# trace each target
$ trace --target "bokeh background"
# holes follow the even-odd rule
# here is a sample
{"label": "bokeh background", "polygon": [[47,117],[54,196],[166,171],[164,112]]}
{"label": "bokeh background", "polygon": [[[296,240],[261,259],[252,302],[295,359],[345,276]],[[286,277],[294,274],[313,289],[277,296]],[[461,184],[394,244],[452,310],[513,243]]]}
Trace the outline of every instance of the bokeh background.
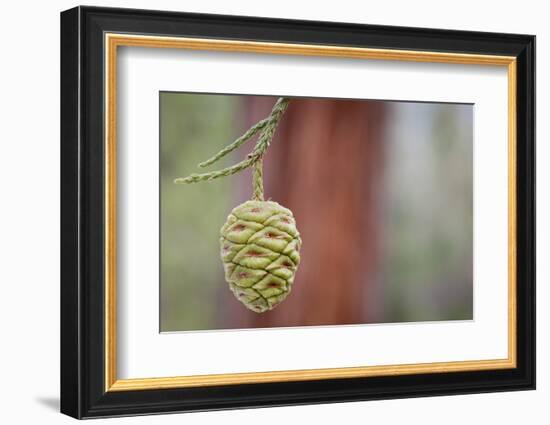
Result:
{"label": "bokeh background", "polygon": [[[249,311],[233,296],[225,282],[219,252],[219,230],[232,208],[251,197],[251,172],[247,170],[238,175],[191,185],[174,185],[173,179],[199,171],[197,165],[231,142],[253,124],[268,115],[277,97],[160,92],[160,214],[161,220],[160,331],[175,331],[428,321],[473,319],[473,105],[454,104],[300,98],[293,99],[281,122],[264,162],[265,195],[293,210],[303,242],[302,258],[290,296],[272,311],[260,314]],[[252,140],[212,168],[219,168],[240,161],[254,146]]]}

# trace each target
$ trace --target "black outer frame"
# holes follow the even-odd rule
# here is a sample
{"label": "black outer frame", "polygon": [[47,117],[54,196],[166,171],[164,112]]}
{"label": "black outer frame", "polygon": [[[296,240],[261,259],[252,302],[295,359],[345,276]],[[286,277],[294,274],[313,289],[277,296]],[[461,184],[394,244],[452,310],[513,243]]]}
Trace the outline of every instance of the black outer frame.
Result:
{"label": "black outer frame", "polygon": [[[535,36],[524,35],[443,30],[243,17],[80,6],[61,13],[61,412],[76,418],[84,418],[251,407],[304,404],[535,389]],[[111,392],[104,392],[104,149],[103,145],[104,129],[104,53],[103,36],[105,32],[112,32],[360,47],[516,56],[517,63],[517,368],[506,370],[420,374],[412,375],[275,383],[247,384],[196,388]]]}

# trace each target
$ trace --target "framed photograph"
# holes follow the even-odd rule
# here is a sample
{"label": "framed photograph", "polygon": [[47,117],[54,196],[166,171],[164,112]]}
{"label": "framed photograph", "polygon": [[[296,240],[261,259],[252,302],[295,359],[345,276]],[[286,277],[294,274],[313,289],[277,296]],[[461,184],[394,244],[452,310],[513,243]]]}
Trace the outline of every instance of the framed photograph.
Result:
{"label": "framed photograph", "polygon": [[81,418],[531,389],[535,387],[535,142],[534,130],[535,36],[119,9],[79,7],[61,13],[61,190],[62,194],[61,361],[61,412]]}

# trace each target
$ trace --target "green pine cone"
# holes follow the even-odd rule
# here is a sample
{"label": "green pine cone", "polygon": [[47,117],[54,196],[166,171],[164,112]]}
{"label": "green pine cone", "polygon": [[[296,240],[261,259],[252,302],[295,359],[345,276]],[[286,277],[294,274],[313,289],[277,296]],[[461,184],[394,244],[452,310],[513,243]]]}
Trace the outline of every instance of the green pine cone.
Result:
{"label": "green pine cone", "polygon": [[299,252],[301,241],[292,212],[275,202],[269,201],[248,201],[234,208],[220,231],[221,257],[224,264],[225,277],[234,295],[250,310],[261,313],[272,309],[286,298],[290,292],[300,260]]}

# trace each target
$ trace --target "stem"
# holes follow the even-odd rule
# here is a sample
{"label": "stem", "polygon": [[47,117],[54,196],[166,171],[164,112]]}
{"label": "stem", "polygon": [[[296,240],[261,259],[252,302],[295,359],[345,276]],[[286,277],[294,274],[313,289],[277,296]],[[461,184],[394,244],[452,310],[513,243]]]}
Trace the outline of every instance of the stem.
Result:
{"label": "stem", "polygon": [[249,140],[257,133],[266,126],[270,119],[265,119],[260,121],[253,126],[246,132],[232,143],[223,149],[215,155],[209,159],[197,165],[202,168],[206,167],[212,164],[236,149],[239,147],[245,142]]}
{"label": "stem", "polygon": [[253,175],[253,200],[262,201],[264,200],[263,174],[263,161],[264,160],[260,159],[255,162],[254,166]]}
{"label": "stem", "polygon": [[221,170],[208,173],[198,174],[194,173],[184,178],[176,178],[173,183],[179,184],[183,184],[194,183],[202,181],[207,181],[235,174],[253,165],[257,159],[255,157],[251,157],[238,163],[230,167],[225,168]]}
{"label": "stem", "polygon": [[259,132],[261,132],[256,144],[253,150],[246,159],[232,166],[216,171],[200,174],[192,174],[184,178],[178,178],[173,181],[177,184],[188,183],[192,183],[211,180],[235,174],[249,167],[254,167],[253,176],[253,200],[264,200],[263,177],[263,156],[267,150],[274,136],[277,127],[282,117],[288,106],[290,99],[282,97],[277,100],[269,116],[255,124],[240,137],[211,158],[199,164],[199,167],[204,167],[212,164],[236,149]]}

